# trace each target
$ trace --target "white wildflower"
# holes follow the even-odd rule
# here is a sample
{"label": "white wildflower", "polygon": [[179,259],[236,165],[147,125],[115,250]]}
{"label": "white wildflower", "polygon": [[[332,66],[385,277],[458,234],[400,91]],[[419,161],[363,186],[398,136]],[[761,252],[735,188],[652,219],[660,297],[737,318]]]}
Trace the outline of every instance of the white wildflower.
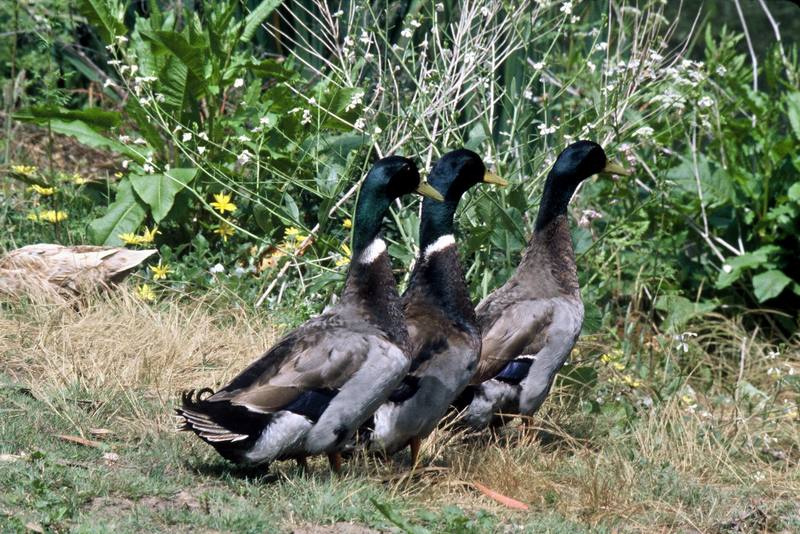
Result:
{"label": "white wildflower", "polygon": [[527,100],[533,100],[533,94],[531,90],[528,89],[523,92],[523,98],[525,98]]}
{"label": "white wildflower", "polygon": [[106,88],[110,86],[116,86],[116,84],[111,78],[107,78],[104,83],[102,87]]}
{"label": "white wildflower", "polygon": [[415,19],[414,19],[410,21],[410,25],[414,28],[418,28],[421,27],[421,23],[419,20]]}
{"label": "white wildflower", "polygon": [[366,121],[362,118],[360,118],[355,121],[354,125],[353,125],[356,130],[363,131],[366,125]]}
{"label": "white wildflower", "polygon": [[243,86],[244,85],[244,81],[243,78],[236,78],[233,84],[234,89],[235,88],[239,88]]}
{"label": "white wildflower", "polygon": [[405,27],[401,32],[401,36],[407,39],[410,39],[413,35],[413,31],[409,28]]}
{"label": "white wildflower", "polygon": [[209,139],[208,134],[205,132],[200,132],[198,135],[198,137],[206,141],[210,140]]}
{"label": "white wildflower", "polygon": [[543,136],[546,135],[554,133],[558,130],[556,126],[548,126],[544,123],[539,123],[538,128],[539,134]]}
{"label": "white wildflower", "polygon": [[241,165],[245,165],[252,159],[253,155],[252,153],[251,153],[246,149],[239,154],[237,158],[237,162]]}
{"label": "white wildflower", "polygon": [[697,337],[697,334],[693,332],[684,332],[673,337],[677,342],[677,347],[679,351],[681,350],[686,354],[689,350],[688,339],[691,337]]}
{"label": "white wildflower", "polygon": [[198,146],[197,149],[198,153],[202,155],[206,150],[206,147],[204,146]]}
{"label": "white wildflower", "polygon": [[538,62],[532,63],[532,67],[537,71],[541,71],[545,66],[545,65],[544,61],[540,61]]}
{"label": "white wildflower", "polygon": [[241,135],[237,137],[237,139],[238,141],[243,143],[251,141],[250,140],[250,138],[245,135]]}
{"label": "white wildflower", "polygon": [[192,133],[188,132],[184,132],[186,133],[183,133],[181,138],[182,142],[187,142],[191,141],[192,137]]}
{"label": "white wildflower", "polygon": [[128,42],[128,38],[122,35],[119,35],[115,37],[115,38],[118,44],[120,44]]}
{"label": "white wildflower", "polygon": [[363,92],[355,92],[351,97],[350,101],[346,107],[345,106],[345,111],[348,112],[362,104],[363,100],[364,94]]}
{"label": "white wildflower", "polygon": [[572,12],[573,8],[573,1],[569,0],[563,3],[559,11],[565,14],[569,16]]}
{"label": "white wildflower", "polygon": [[634,136],[641,138],[650,138],[653,136],[654,132],[653,128],[648,126],[642,126],[634,132]]}
{"label": "white wildflower", "polygon": [[259,119],[259,123],[262,125],[266,125],[267,126],[269,125],[271,120],[269,116],[264,116]]}
{"label": "white wildflower", "polygon": [[727,71],[726,67],[722,65],[720,65],[716,68],[715,72],[718,76],[723,77],[726,75]]}
{"label": "white wildflower", "polygon": [[307,109],[306,108],[303,112],[302,118],[300,122],[302,123],[300,124],[308,124],[311,122],[312,116],[311,111]]}
{"label": "white wildflower", "polygon": [[134,139],[133,143],[139,145],[145,145],[147,144],[146,140],[140,137],[135,139]]}
{"label": "white wildflower", "polygon": [[119,134],[118,139],[121,143],[127,143],[131,140],[130,136],[126,135],[120,135]]}
{"label": "white wildflower", "polygon": [[606,42],[599,42],[595,45],[594,50],[597,51],[606,51],[608,47],[608,43]]}
{"label": "white wildflower", "polygon": [[383,131],[379,126],[375,126],[373,130],[373,134],[376,135],[380,135]]}
{"label": "white wildflower", "polygon": [[703,108],[709,108],[713,106],[714,105],[714,101],[711,97],[706,95],[701,98],[697,103],[698,107]]}
{"label": "white wildflower", "polygon": [[122,161],[122,165],[123,169],[128,169],[130,162],[130,160],[126,160],[128,159]]}
{"label": "white wildflower", "polygon": [[584,228],[588,228],[593,220],[597,219],[602,218],[602,214],[592,209],[587,209],[582,211],[581,217],[578,223],[578,225]]}
{"label": "white wildflower", "polygon": [[443,12],[444,10],[444,4],[441,2],[440,2],[435,5],[436,12]]}
{"label": "white wildflower", "polygon": [[224,273],[225,272],[225,268],[224,267],[221,263],[217,263],[208,270],[212,274]]}
{"label": "white wildflower", "polygon": [[732,272],[733,268],[731,265],[727,264],[723,264],[722,266],[722,270],[726,273],[728,273]]}

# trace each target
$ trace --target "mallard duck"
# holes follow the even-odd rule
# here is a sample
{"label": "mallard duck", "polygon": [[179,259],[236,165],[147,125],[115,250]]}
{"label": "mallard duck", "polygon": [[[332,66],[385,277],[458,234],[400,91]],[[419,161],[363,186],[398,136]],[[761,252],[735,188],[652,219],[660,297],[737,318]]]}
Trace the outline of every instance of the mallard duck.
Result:
{"label": "mallard duck", "polygon": [[378,161],[368,174],[360,190],[353,233],[353,257],[340,300],[332,309],[294,329],[222,389],[205,397],[207,390],[183,392],[181,407],[176,410],[181,419],[180,429],[194,432],[225,458],[236,463],[267,464],[275,460],[295,458],[304,465],[306,456],[327,453],[333,469],[339,471],[341,459],[339,452],[359,427],[390,394],[406,374],[410,366],[408,334],[385,243],[379,234],[384,216],[393,200],[414,191],[439,199],[443,199],[430,185],[421,182],[416,165],[409,159],[393,156]]}
{"label": "mallard duck", "polygon": [[84,245],[66,246],[55,244],[33,244],[11,251],[0,259],[0,293],[19,296],[24,293],[43,296],[60,301],[97,289],[107,289],[120,282],[134,269],[157,251],[153,249],[149,250],[132,250],[121,248]]}
{"label": "mallard duck", "polygon": [[477,370],[471,382],[455,406],[465,408],[462,421],[476,429],[503,422],[502,415],[532,415],[546,398],[555,376],[564,363],[575,344],[581,330],[584,314],[567,214],[568,204],[579,184],[588,177],[602,172],[627,175],[627,171],[618,164],[610,162],[601,146],[591,141],[579,141],[567,147],[558,157],[546,180],[532,236],[516,270],[508,281],[480,302],[476,311],[482,334],[482,348]]}
{"label": "mallard duck", "polygon": [[462,149],[446,153],[432,169],[428,182],[444,196],[444,203],[427,199],[423,201],[420,225],[420,252],[402,300],[411,343],[411,370],[391,396],[374,414],[371,433],[367,430],[371,448],[390,454],[410,445],[412,465],[416,464],[421,439],[430,434],[447,410],[450,404],[467,385],[474,372],[479,357],[481,340],[474,309],[460,264],[454,233],[454,215],[460,199],[469,188],[481,182],[505,185],[503,180],[487,171],[480,157],[472,151]]}

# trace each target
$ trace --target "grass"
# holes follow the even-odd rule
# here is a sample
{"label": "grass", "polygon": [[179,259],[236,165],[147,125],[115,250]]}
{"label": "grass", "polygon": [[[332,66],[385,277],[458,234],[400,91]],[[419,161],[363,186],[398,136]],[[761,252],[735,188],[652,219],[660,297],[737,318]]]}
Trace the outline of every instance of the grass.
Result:
{"label": "grass", "polygon": [[[563,387],[554,393],[542,413],[523,425],[513,425],[498,435],[466,436],[439,430],[423,446],[423,467],[410,477],[407,454],[388,464],[360,455],[350,460],[342,476],[331,475],[323,459],[315,459],[307,473],[290,463],[276,464],[270,471],[235,468],[190,434],[175,432],[171,412],[180,389],[223,383],[273,342],[280,327],[275,317],[255,315],[208,299],[182,303],[165,301],[153,306],[139,302],[125,289],[112,296],[92,299],[78,309],[32,302],[0,306],[0,523],[2,531],[237,532],[366,532],[398,529],[413,532],[484,532],[517,530],[535,532],[689,531],[712,532],[800,530],[800,469],[796,417],[784,417],[766,404],[756,408],[745,394],[715,408],[709,400],[709,413],[688,410],[680,395],[666,397],[620,423],[619,412],[596,413],[583,408],[594,391]],[[529,504],[527,513],[507,509],[475,490],[474,481]],[[742,381],[757,387],[772,381],[763,365],[744,365]],[[797,345],[785,349],[782,357],[798,363]],[[582,342],[580,349],[610,340],[594,338]],[[58,436],[88,439],[83,445]],[[788,387],[780,398],[797,393]],[[750,343],[753,358],[759,344]]]}

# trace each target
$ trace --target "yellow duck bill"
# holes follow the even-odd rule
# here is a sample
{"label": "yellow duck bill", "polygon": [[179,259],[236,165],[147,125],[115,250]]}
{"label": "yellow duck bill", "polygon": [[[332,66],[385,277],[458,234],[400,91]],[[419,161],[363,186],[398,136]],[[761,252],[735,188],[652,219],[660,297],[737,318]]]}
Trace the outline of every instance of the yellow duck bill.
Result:
{"label": "yellow duck bill", "polygon": [[602,172],[607,173],[625,176],[629,176],[633,173],[625,168],[620,164],[613,161],[609,161],[603,169]]}
{"label": "yellow duck bill", "polygon": [[440,202],[444,201],[444,197],[432,186],[426,182],[421,182],[416,191],[418,193],[422,195],[430,198]]}
{"label": "yellow duck bill", "polygon": [[499,186],[504,187],[508,185],[507,181],[499,176],[491,172],[486,171],[483,177],[483,182],[485,183],[494,184]]}

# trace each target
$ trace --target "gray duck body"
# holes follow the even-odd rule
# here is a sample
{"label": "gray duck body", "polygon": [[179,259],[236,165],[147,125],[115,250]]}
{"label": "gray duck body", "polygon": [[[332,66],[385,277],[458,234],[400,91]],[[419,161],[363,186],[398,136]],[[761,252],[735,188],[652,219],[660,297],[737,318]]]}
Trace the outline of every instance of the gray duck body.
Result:
{"label": "gray duck body", "polygon": [[558,157],[546,180],[532,236],[517,268],[509,280],[480,303],[476,311],[482,334],[482,349],[476,373],[469,387],[455,403],[455,407],[463,411],[462,422],[478,430],[516,415],[529,416],[536,412],[547,397],[556,375],[566,361],[580,334],[584,317],[573,247],[569,227],[567,209],[571,198],[581,181],[598,172],[628,173],[622,167],[608,161],[601,145],[588,141],[578,141],[565,149]]}
{"label": "gray duck body", "polygon": [[446,199],[440,203],[424,200],[420,225],[420,253],[402,301],[411,343],[411,369],[401,385],[375,413],[369,437],[369,448],[391,454],[411,444],[412,461],[416,460],[420,440],[428,436],[446,413],[454,399],[464,390],[475,371],[481,344],[480,330],[461,266],[454,236],[454,215],[462,195],[470,188],[490,176],[479,156],[472,151],[461,149],[446,153],[431,170],[430,182]]}
{"label": "gray duck body", "polygon": [[383,217],[392,200],[417,188],[421,180],[412,161],[392,156],[377,163],[362,186],[354,228],[354,251],[341,299],[330,311],[308,321],[282,338],[279,342],[219,391],[203,398],[202,393],[184,392],[182,406],[175,411],[182,419],[182,429],[192,431],[226,458],[237,463],[259,464],[323,453],[338,454],[359,427],[397,387],[410,368],[408,332],[385,243],[378,235]]}

